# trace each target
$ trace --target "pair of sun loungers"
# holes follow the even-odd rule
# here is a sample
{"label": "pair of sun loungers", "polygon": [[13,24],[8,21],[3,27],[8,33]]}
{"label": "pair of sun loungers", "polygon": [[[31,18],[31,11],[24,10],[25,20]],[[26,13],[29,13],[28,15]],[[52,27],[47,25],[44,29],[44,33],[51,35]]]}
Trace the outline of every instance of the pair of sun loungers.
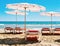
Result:
{"label": "pair of sun loungers", "polygon": [[13,28],[11,27],[10,27],[5,27],[4,29],[6,34],[7,33],[23,33],[20,31],[25,29],[18,27]]}
{"label": "pair of sun loungers", "polygon": [[[51,30],[50,28],[42,28],[42,31],[41,29],[43,36],[44,34],[49,35],[49,34],[56,35],[60,35],[60,28],[56,28]],[[51,33],[51,31],[52,31],[52,32]]]}

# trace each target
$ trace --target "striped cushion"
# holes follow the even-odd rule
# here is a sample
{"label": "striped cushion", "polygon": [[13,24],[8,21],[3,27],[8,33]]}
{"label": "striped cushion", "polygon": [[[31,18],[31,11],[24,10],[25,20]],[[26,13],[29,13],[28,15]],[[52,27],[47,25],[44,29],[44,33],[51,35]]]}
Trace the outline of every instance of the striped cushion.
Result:
{"label": "striped cushion", "polygon": [[42,31],[42,33],[50,33],[50,31]]}
{"label": "striped cushion", "polygon": [[28,32],[38,32],[38,30],[28,30]]}
{"label": "striped cushion", "polygon": [[42,31],[50,31],[50,29],[48,28],[42,28]]}
{"label": "striped cushion", "polygon": [[29,34],[33,34],[38,35],[38,30],[30,30],[26,33]]}
{"label": "striped cushion", "polygon": [[54,31],[60,31],[60,28],[55,28]]}

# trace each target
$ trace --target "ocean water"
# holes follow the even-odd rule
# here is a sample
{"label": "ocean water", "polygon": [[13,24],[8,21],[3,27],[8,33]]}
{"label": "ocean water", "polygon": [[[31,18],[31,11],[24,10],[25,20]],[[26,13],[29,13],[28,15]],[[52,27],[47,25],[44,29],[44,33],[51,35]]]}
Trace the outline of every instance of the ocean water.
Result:
{"label": "ocean water", "polygon": [[[26,27],[29,28],[41,28],[46,27],[50,28],[51,26],[51,21],[27,21],[26,23]],[[8,26],[12,27],[16,27],[16,25],[19,27],[24,27],[24,23],[25,25],[24,21],[17,21],[19,22],[13,21],[0,21],[0,28],[3,28]],[[52,27],[55,28],[59,28],[60,26],[60,21],[53,21],[52,23]]]}
{"label": "ocean water", "polygon": [[[51,24],[51,21],[27,21],[26,24]],[[16,21],[18,22],[14,21],[0,21],[0,24],[24,24],[24,21]],[[60,21],[53,21],[52,24],[60,24]]]}

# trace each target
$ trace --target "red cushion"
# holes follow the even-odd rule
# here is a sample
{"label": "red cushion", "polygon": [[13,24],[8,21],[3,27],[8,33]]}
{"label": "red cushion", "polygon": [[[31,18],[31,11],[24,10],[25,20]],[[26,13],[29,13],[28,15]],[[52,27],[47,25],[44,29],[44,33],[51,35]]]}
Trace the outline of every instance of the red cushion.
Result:
{"label": "red cushion", "polygon": [[38,32],[38,30],[28,30],[28,32]]}
{"label": "red cushion", "polygon": [[37,37],[27,37],[27,40],[32,41],[33,39],[33,41],[37,40]]}
{"label": "red cushion", "polygon": [[57,31],[60,31],[60,28],[56,28],[53,30]]}
{"label": "red cushion", "polygon": [[23,30],[19,27],[15,27],[15,30]]}
{"label": "red cushion", "polygon": [[50,31],[50,29],[48,28],[43,28],[42,31]]}
{"label": "red cushion", "polygon": [[14,29],[10,27],[6,27],[5,30],[12,30]]}

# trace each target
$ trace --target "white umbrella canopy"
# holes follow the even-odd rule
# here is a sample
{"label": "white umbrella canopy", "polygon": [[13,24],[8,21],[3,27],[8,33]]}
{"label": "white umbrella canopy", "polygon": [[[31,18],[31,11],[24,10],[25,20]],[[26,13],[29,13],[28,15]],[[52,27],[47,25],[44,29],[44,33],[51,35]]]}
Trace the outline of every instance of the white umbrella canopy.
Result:
{"label": "white umbrella canopy", "polygon": [[16,6],[19,6],[15,4],[11,5],[13,4],[8,4],[7,3],[6,8],[13,9],[17,9],[18,7]]}
{"label": "white umbrella canopy", "polygon": [[34,4],[24,3],[18,3],[14,4],[7,4],[7,6],[6,7],[10,9],[16,9],[21,10],[25,10],[24,8],[26,7],[26,12],[27,11],[29,11],[29,10],[33,12],[39,12],[41,10],[45,11],[47,9],[43,6]]}
{"label": "white umbrella canopy", "polygon": [[26,9],[29,10],[33,12],[38,12],[42,10],[43,10],[43,11],[47,9],[43,6],[34,4],[24,3],[20,3],[19,6],[24,8],[24,7],[28,8]]}
{"label": "white umbrella canopy", "polygon": [[[18,10],[13,10],[15,11],[6,11],[7,14],[16,15],[25,15],[25,12],[22,12]],[[26,14],[28,14],[27,12]]]}
{"label": "white umbrella canopy", "polygon": [[52,16],[60,16],[60,12],[42,12],[41,15]]}

